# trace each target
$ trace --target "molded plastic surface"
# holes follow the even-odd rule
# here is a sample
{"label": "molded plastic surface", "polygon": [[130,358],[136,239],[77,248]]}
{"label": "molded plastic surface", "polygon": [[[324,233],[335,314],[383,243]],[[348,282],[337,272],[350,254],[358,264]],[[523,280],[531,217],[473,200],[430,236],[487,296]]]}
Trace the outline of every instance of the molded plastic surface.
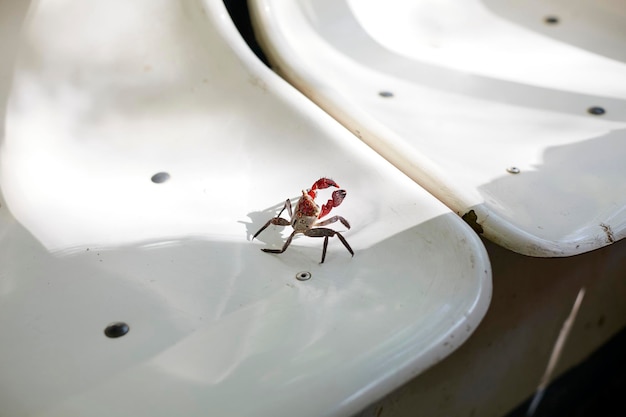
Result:
{"label": "molded plastic surface", "polygon": [[569,256],[602,247],[626,236],[626,54],[626,12],[621,2],[539,2],[407,0],[250,0],[256,34],[275,69],[369,145],[464,218],[480,234],[512,250],[532,256]]}
{"label": "molded plastic surface", "polygon": [[[232,24],[221,1],[102,1],[33,2],[18,35],[16,22],[23,18],[22,2],[3,2],[2,19],[13,18],[12,45],[20,44],[18,58],[6,44],[2,52],[4,123],[1,152],[0,253],[0,402],[5,415],[113,416],[201,416],[350,415],[449,354],[473,332],[487,309],[491,293],[490,268],[484,247],[476,235],[453,213],[265,67],[252,55]],[[249,238],[291,198],[323,176],[331,176],[348,192],[343,204],[332,212],[350,220],[350,231],[337,222],[330,226],[342,232],[356,253],[353,258],[335,237],[330,242],[325,264],[319,264],[322,240],[299,236],[281,256],[263,253],[260,248],[281,246],[290,229],[271,226],[252,242]],[[296,273],[310,272],[309,281],[297,281]],[[322,190],[319,201],[323,203],[331,191]],[[117,331],[104,330],[118,321]]]}

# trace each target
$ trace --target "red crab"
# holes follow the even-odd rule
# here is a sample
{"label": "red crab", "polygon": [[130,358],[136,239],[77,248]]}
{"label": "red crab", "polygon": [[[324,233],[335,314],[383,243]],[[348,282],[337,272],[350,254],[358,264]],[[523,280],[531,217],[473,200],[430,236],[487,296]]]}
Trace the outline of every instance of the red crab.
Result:
{"label": "red crab", "polygon": [[[307,236],[314,237],[324,237],[324,241],[321,262],[322,264],[325,259],[329,237],[337,236],[349,252],[354,256],[354,252],[344,237],[338,232],[330,228],[320,227],[339,221],[350,230],[350,225],[346,219],[340,216],[334,216],[322,221],[317,221],[321,218],[325,216],[335,207],[340,205],[346,195],[346,191],[341,189],[334,191],[331,198],[321,208],[316,204],[314,200],[317,194],[316,190],[332,187],[339,188],[338,184],[333,180],[326,178],[319,178],[308,191],[302,191],[302,195],[298,201],[295,208],[295,215],[292,211],[291,202],[287,199],[284,206],[277,216],[271,219],[253,235],[252,240],[271,224],[283,226],[291,225],[294,230],[288,238],[281,249],[271,249],[263,248],[262,251],[270,253],[283,253],[290,244],[295,234],[302,233]],[[290,220],[279,217],[286,208],[290,216]]]}

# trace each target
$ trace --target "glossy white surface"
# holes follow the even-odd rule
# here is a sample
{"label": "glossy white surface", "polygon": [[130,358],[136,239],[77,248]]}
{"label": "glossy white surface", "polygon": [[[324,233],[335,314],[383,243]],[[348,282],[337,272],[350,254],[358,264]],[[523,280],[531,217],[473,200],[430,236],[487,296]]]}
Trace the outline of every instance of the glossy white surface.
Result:
{"label": "glossy white surface", "polygon": [[[3,132],[1,149],[0,254],[0,402],[3,414],[42,416],[298,415],[308,416],[352,414],[448,355],[471,334],[485,314],[491,295],[490,265],[480,240],[458,217],[266,68],[252,55],[232,24],[221,1],[103,1],[33,1],[27,14],[21,1],[3,2],[1,17],[11,21],[10,43],[3,44],[2,78]],[[351,220],[352,230],[340,229],[356,253],[353,259],[336,239],[331,240],[325,264],[319,265],[322,240],[297,238],[283,255],[264,254],[259,248],[281,245],[288,231],[272,226],[251,243],[250,236],[290,198],[322,176],[332,176],[349,194],[335,212]],[[127,321],[131,332],[117,340],[104,337],[103,328],[115,321]],[[158,172],[168,172],[171,178],[160,185],[149,180]],[[294,278],[299,271],[311,271],[312,279],[301,283]]]}
{"label": "glossy white surface", "polygon": [[[617,2],[507,2],[485,1],[395,0],[383,2],[362,0],[255,0],[250,2],[257,35],[275,69],[369,145],[460,215],[473,219],[484,236],[518,253],[536,256],[568,256],[596,249],[626,237],[626,68],[624,51],[626,12]],[[592,115],[586,110],[599,105],[607,111],[602,115]],[[558,24],[548,25],[543,20],[556,15]],[[520,171],[516,175],[506,171],[513,166]],[[383,98],[379,92],[393,93]]]}

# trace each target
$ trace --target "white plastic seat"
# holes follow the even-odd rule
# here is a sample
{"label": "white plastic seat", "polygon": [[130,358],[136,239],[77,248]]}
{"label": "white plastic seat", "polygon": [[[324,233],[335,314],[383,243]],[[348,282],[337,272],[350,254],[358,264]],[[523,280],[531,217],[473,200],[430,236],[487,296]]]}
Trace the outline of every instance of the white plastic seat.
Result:
{"label": "white plastic seat", "polygon": [[257,36],[274,69],[364,141],[452,209],[488,239],[520,253],[535,256],[567,256],[594,250],[626,236],[626,56],[624,52],[626,12],[617,2],[577,2],[574,6],[563,2],[524,2],[412,0],[371,1],[365,0],[251,0],[250,5]]}
{"label": "white plastic seat", "polygon": [[[485,249],[476,235],[453,213],[259,62],[240,38],[221,1],[102,1],[33,2],[20,31],[11,33],[12,45],[20,44],[17,60],[8,49],[1,50],[2,79],[3,127],[0,179],[0,404],[5,415],[136,416],[350,415],[453,352],[474,330],[487,310],[491,294],[491,272]],[[332,212],[351,221],[351,229],[333,223],[356,252],[353,258],[337,238],[331,238],[325,262],[320,264],[322,240],[298,236],[283,255],[264,254],[260,249],[281,247],[290,229],[271,225],[252,242],[250,236],[279,211],[287,198],[296,198],[322,176],[330,176],[348,191],[345,201]],[[3,2],[2,19],[23,19],[22,1]],[[103,331],[112,322],[125,322],[130,330],[122,337],[108,338]],[[312,274],[307,282],[295,279],[302,271]],[[319,202],[325,202],[330,190],[321,190]]]}

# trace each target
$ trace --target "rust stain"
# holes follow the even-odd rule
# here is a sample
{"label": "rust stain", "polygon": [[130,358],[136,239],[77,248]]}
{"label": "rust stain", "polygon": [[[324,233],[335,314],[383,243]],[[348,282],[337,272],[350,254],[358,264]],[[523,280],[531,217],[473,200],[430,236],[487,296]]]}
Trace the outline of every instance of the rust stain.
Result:
{"label": "rust stain", "polygon": [[614,235],[610,225],[604,224],[605,223],[600,223],[600,226],[604,231],[606,235],[607,241],[607,243],[614,243],[615,241]]}

